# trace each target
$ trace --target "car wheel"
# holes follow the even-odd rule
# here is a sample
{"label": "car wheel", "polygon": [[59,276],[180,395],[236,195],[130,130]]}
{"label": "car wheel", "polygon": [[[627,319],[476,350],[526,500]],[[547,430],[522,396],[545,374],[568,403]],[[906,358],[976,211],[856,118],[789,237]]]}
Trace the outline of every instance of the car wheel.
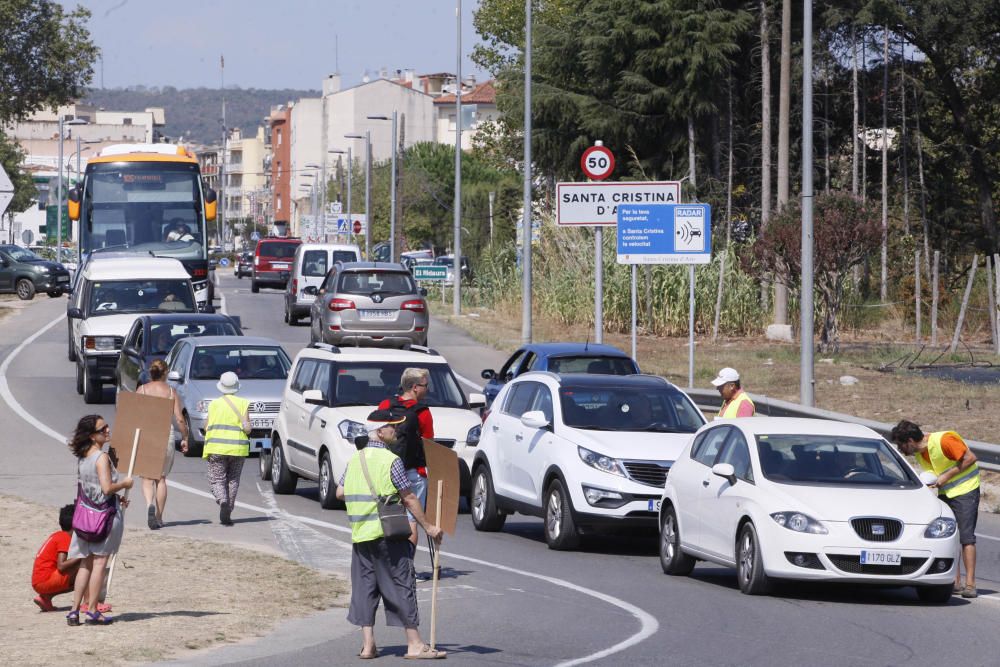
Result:
{"label": "car wheel", "polygon": [[695,564],[695,559],[681,550],[679,529],[674,507],[670,506],[663,511],[660,530],[660,560],[662,569],[665,574],[684,576],[691,573]]}
{"label": "car wheel", "polygon": [[255,293],[259,293],[259,286],[257,282],[255,280],[251,279],[251,292],[257,294]]}
{"label": "car wheel", "polygon": [[315,331],[315,327],[311,322],[310,329],[309,344],[312,345],[316,343],[318,339],[316,338]]}
{"label": "car wheel", "polygon": [[759,541],[754,525],[748,521],[743,526],[739,534],[736,551],[738,581],[741,592],[748,595],[759,595],[766,594],[770,586],[770,581],[764,570]]}
{"label": "car wheel", "polygon": [[194,432],[189,416],[185,412],[184,419],[186,428],[188,435],[188,451],[184,453],[184,457],[194,457],[201,456],[204,444],[198,444],[195,439]]}
{"label": "car wheel", "polygon": [[953,585],[950,583],[945,585],[927,586],[920,586],[916,587],[917,595],[920,601],[935,604],[945,604],[949,602],[953,595]]}
{"label": "car wheel", "polygon": [[550,549],[559,550],[566,550],[575,548],[579,543],[579,535],[573,518],[571,501],[561,480],[555,478],[548,488],[545,498],[545,538]]}
{"label": "car wheel", "polygon": [[507,514],[497,510],[495,494],[489,468],[485,465],[479,465],[473,476],[471,498],[471,511],[474,527],[480,531],[493,532],[501,530],[506,522]]}
{"label": "car wheel", "polygon": [[286,314],[286,322],[291,326],[298,326],[299,320],[300,320],[299,316],[295,315],[293,311],[290,308]]}
{"label": "car wheel", "polygon": [[271,477],[272,456],[268,450],[262,450],[259,455],[258,461],[259,467],[259,476],[262,481],[269,481]]}
{"label": "car wheel", "polygon": [[73,362],[77,361],[77,357],[75,348],[74,343],[71,323],[68,328],[67,347],[67,356],[69,361]]}
{"label": "car wheel", "polygon": [[82,363],[76,363],[76,390],[78,394],[82,395],[84,392],[84,373]]}
{"label": "car wheel", "polygon": [[273,491],[277,494],[290,494],[294,492],[297,484],[297,475],[289,470],[284,460],[283,451],[279,438],[274,438],[272,442],[271,481]]}
{"label": "car wheel", "polygon": [[325,453],[321,457],[318,483],[320,504],[323,509],[343,509],[343,503],[336,498],[337,485],[333,477],[332,467],[329,455]]}
{"label": "car wheel", "polygon": [[31,300],[35,294],[35,287],[31,280],[23,278],[16,282],[16,293],[19,299],[24,300]]}
{"label": "car wheel", "polygon": [[83,394],[85,403],[90,404],[95,404],[101,401],[103,391],[103,387],[100,381],[94,379],[88,371],[84,368],[83,373]]}

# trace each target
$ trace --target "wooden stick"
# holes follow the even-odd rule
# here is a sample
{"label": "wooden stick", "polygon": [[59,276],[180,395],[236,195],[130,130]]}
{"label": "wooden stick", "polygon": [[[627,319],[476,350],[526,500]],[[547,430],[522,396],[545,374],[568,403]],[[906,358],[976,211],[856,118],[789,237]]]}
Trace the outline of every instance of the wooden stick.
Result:
{"label": "wooden stick", "polygon": [[[136,429],[134,436],[133,447],[131,453],[127,476],[132,477],[140,437],[141,429]],[[117,559],[117,552],[113,554],[108,567],[108,573],[106,578],[105,595],[106,599],[111,593],[111,586],[115,567]],[[123,499],[127,502],[130,489],[124,489]],[[124,516],[125,508],[123,504],[121,508],[122,520],[124,523]]]}
{"label": "wooden stick", "polygon": [[970,269],[969,276],[961,305],[958,319],[949,351],[953,354],[957,349],[961,332],[963,326],[968,303],[971,293],[974,279],[978,263],[978,255],[974,254]]}
{"label": "wooden stick", "polygon": [[993,287],[993,264],[991,256],[986,255],[986,268],[988,299],[988,308],[990,315],[989,319],[990,323],[991,337],[991,342],[995,351],[1000,343],[998,340],[998,335],[997,320],[995,316],[996,310],[996,303]]}
{"label": "wooden stick", "polygon": [[[436,650],[436,614],[437,596],[439,577],[440,546],[434,551],[432,582],[432,597],[430,638],[429,643],[432,650]],[[437,492],[435,521],[435,525],[440,528],[442,510],[443,480],[437,480]]]}
{"label": "wooden stick", "polygon": [[918,249],[915,253],[915,318],[916,332],[915,341],[919,345],[921,336],[921,293],[920,270],[920,252]]}
{"label": "wooden stick", "polygon": [[931,338],[930,343],[933,348],[937,345],[937,325],[938,303],[939,267],[940,251],[935,250],[933,256],[932,289],[931,326],[930,334]]}

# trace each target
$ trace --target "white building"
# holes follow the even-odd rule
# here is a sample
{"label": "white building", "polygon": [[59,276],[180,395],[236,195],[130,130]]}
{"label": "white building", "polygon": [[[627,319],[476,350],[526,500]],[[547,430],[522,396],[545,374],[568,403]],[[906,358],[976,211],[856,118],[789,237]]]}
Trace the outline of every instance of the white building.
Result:
{"label": "white building", "polygon": [[[477,85],[473,77],[463,82],[462,99],[462,107],[463,125],[461,142],[462,150],[472,150],[475,136],[483,124],[495,120],[500,116],[497,108],[495,82],[491,80]],[[435,140],[439,143],[455,146],[456,124],[456,99],[453,77],[450,85],[444,88],[445,92],[433,100],[436,112],[437,132]]]}

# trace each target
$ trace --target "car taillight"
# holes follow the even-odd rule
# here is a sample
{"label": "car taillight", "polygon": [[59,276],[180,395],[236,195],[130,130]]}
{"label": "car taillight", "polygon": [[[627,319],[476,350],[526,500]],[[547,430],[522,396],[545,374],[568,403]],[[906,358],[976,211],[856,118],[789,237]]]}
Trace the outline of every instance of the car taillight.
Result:
{"label": "car taillight", "polygon": [[481,417],[482,422],[485,423],[485,422],[491,411],[489,408],[484,408]]}
{"label": "car taillight", "polygon": [[255,256],[253,262],[254,266],[259,266],[259,256]]}
{"label": "car taillight", "polygon": [[357,309],[355,303],[351,300],[339,298],[333,298],[328,305],[329,310],[336,312],[347,310]]}
{"label": "car taillight", "polygon": [[207,276],[207,269],[196,268],[192,272],[193,277],[203,277]]}
{"label": "car taillight", "polygon": [[293,295],[297,293],[298,290],[297,279],[292,279],[292,288],[291,290]]}
{"label": "car taillight", "polygon": [[426,312],[426,305],[424,301],[419,299],[402,302],[401,307],[400,305],[401,310],[408,310],[414,312]]}

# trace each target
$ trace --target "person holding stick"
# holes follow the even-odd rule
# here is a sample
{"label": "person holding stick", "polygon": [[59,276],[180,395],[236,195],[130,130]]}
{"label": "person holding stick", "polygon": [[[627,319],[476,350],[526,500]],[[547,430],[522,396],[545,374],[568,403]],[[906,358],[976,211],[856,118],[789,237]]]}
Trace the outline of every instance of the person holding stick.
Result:
{"label": "person holding stick", "polygon": [[389,450],[397,438],[397,426],[404,421],[387,410],[376,410],[368,416],[369,437],[358,437],[356,444],[359,450],[349,462],[336,492],[338,498],[345,501],[352,532],[351,599],[347,621],[362,627],[363,643],[359,658],[370,659],[378,656],[373,627],[380,599],[384,602],[387,625],[404,627],[407,641],[406,659],[440,659],[446,657],[446,652],[436,650],[424,642],[419,633],[419,620],[415,589],[412,546],[406,539],[390,540],[385,538],[377,508],[376,497],[398,495],[405,506],[431,539],[440,544],[443,534],[441,529],[426,519],[420,502],[412,491],[401,459]]}
{"label": "person holding stick", "polygon": [[166,445],[167,453],[161,478],[157,480],[144,478],[142,484],[143,492],[147,505],[147,523],[149,528],[154,530],[163,527],[163,514],[167,497],[167,475],[171,472],[175,453],[175,433],[174,424],[179,425],[182,434],[181,451],[186,453],[188,449],[188,439],[187,426],[183,416],[182,405],[179,397],[166,382],[167,366],[163,360],[157,359],[151,365],[149,371],[150,381],[137,389],[138,394],[147,395],[170,399],[173,404],[173,417]]}
{"label": "person holding stick", "polygon": [[124,522],[122,510],[127,504],[127,500],[119,500],[116,494],[133,486],[132,477],[120,477],[108,454],[102,450],[110,438],[110,427],[101,415],[85,415],[79,421],[68,447],[78,459],[78,482],[83,492],[94,505],[105,505],[112,496],[118,505],[109,534],[100,542],[89,542],[82,539],[74,531],[67,558],[81,558],[75,581],[72,609],[66,616],[69,626],[80,626],[80,607],[86,593],[88,599],[87,624],[109,625],[113,619],[98,607],[99,599],[105,576],[105,568],[110,557],[118,551],[123,536]]}

